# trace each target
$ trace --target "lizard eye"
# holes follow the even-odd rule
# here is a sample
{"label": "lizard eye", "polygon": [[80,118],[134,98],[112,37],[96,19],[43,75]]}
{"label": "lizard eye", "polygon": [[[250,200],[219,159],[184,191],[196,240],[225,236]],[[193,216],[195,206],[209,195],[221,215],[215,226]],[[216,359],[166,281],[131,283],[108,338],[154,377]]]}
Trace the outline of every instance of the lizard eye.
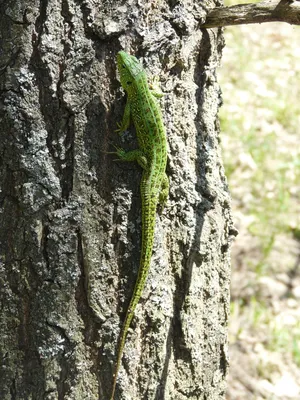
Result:
{"label": "lizard eye", "polygon": [[131,85],[133,83],[131,81],[127,81],[127,85]]}
{"label": "lizard eye", "polygon": [[122,64],[122,68],[126,68],[125,64]]}

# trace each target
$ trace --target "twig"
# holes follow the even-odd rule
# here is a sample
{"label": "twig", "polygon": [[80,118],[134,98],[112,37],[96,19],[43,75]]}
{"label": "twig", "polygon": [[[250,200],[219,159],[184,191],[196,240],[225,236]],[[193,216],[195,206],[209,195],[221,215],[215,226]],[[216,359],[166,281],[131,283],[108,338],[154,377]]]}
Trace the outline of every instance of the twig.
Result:
{"label": "twig", "polygon": [[227,7],[217,7],[208,12],[205,23],[200,28],[207,28],[220,27],[232,25],[248,24],[279,21],[297,25],[300,25],[300,0],[283,0],[279,1],[269,0],[254,4],[243,4]]}

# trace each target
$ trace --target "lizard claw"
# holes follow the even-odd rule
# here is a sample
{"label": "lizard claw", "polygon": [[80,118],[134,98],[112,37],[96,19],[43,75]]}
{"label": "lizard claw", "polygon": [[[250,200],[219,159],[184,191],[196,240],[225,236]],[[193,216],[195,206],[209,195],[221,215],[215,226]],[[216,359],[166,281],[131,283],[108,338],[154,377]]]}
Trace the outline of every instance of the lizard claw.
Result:
{"label": "lizard claw", "polygon": [[116,151],[111,152],[107,152],[107,154],[114,154],[118,156],[119,158],[117,159],[112,160],[114,161],[120,161],[124,160],[124,157],[126,153],[124,149],[120,147],[113,144],[112,144]]}
{"label": "lizard claw", "polygon": [[114,130],[114,132],[119,134],[120,135],[127,129],[124,129],[122,123],[118,122],[117,123],[117,129]]}

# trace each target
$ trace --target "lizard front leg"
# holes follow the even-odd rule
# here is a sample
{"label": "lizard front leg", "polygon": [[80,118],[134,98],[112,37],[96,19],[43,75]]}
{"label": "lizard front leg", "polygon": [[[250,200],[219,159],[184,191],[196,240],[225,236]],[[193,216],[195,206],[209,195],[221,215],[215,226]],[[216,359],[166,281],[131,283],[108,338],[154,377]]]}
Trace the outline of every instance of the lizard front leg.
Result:
{"label": "lizard front leg", "polygon": [[153,96],[157,98],[160,98],[164,96],[164,95],[161,91],[160,85],[160,81],[158,76],[154,76],[149,78],[148,77],[148,82],[150,91]]}
{"label": "lizard front leg", "polygon": [[128,98],[126,103],[124,112],[123,116],[122,121],[121,123],[117,123],[118,128],[114,131],[117,132],[120,134],[128,129],[128,128],[130,124],[130,115],[131,113],[130,102]]}
{"label": "lizard front leg", "polygon": [[116,150],[115,152],[111,152],[108,154],[115,154],[119,157],[117,160],[128,162],[137,161],[140,166],[144,169],[147,169],[147,159],[142,151],[138,149],[126,152],[123,148],[115,146]]}

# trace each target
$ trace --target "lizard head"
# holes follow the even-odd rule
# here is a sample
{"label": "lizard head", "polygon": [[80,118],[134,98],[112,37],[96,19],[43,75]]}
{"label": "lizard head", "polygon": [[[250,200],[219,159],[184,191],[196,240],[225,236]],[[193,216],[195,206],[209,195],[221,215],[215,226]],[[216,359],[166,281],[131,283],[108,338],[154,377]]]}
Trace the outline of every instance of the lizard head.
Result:
{"label": "lizard head", "polygon": [[123,51],[120,51],[117,56],[117,63],[118,69],[120,76],[120,81],[122,86],[126,91],[128,93],[135,90],[134,88],[136,83],[138,79],[140,79],[142,75],[146,76],[142,66],[137,59],[137,58]]}

